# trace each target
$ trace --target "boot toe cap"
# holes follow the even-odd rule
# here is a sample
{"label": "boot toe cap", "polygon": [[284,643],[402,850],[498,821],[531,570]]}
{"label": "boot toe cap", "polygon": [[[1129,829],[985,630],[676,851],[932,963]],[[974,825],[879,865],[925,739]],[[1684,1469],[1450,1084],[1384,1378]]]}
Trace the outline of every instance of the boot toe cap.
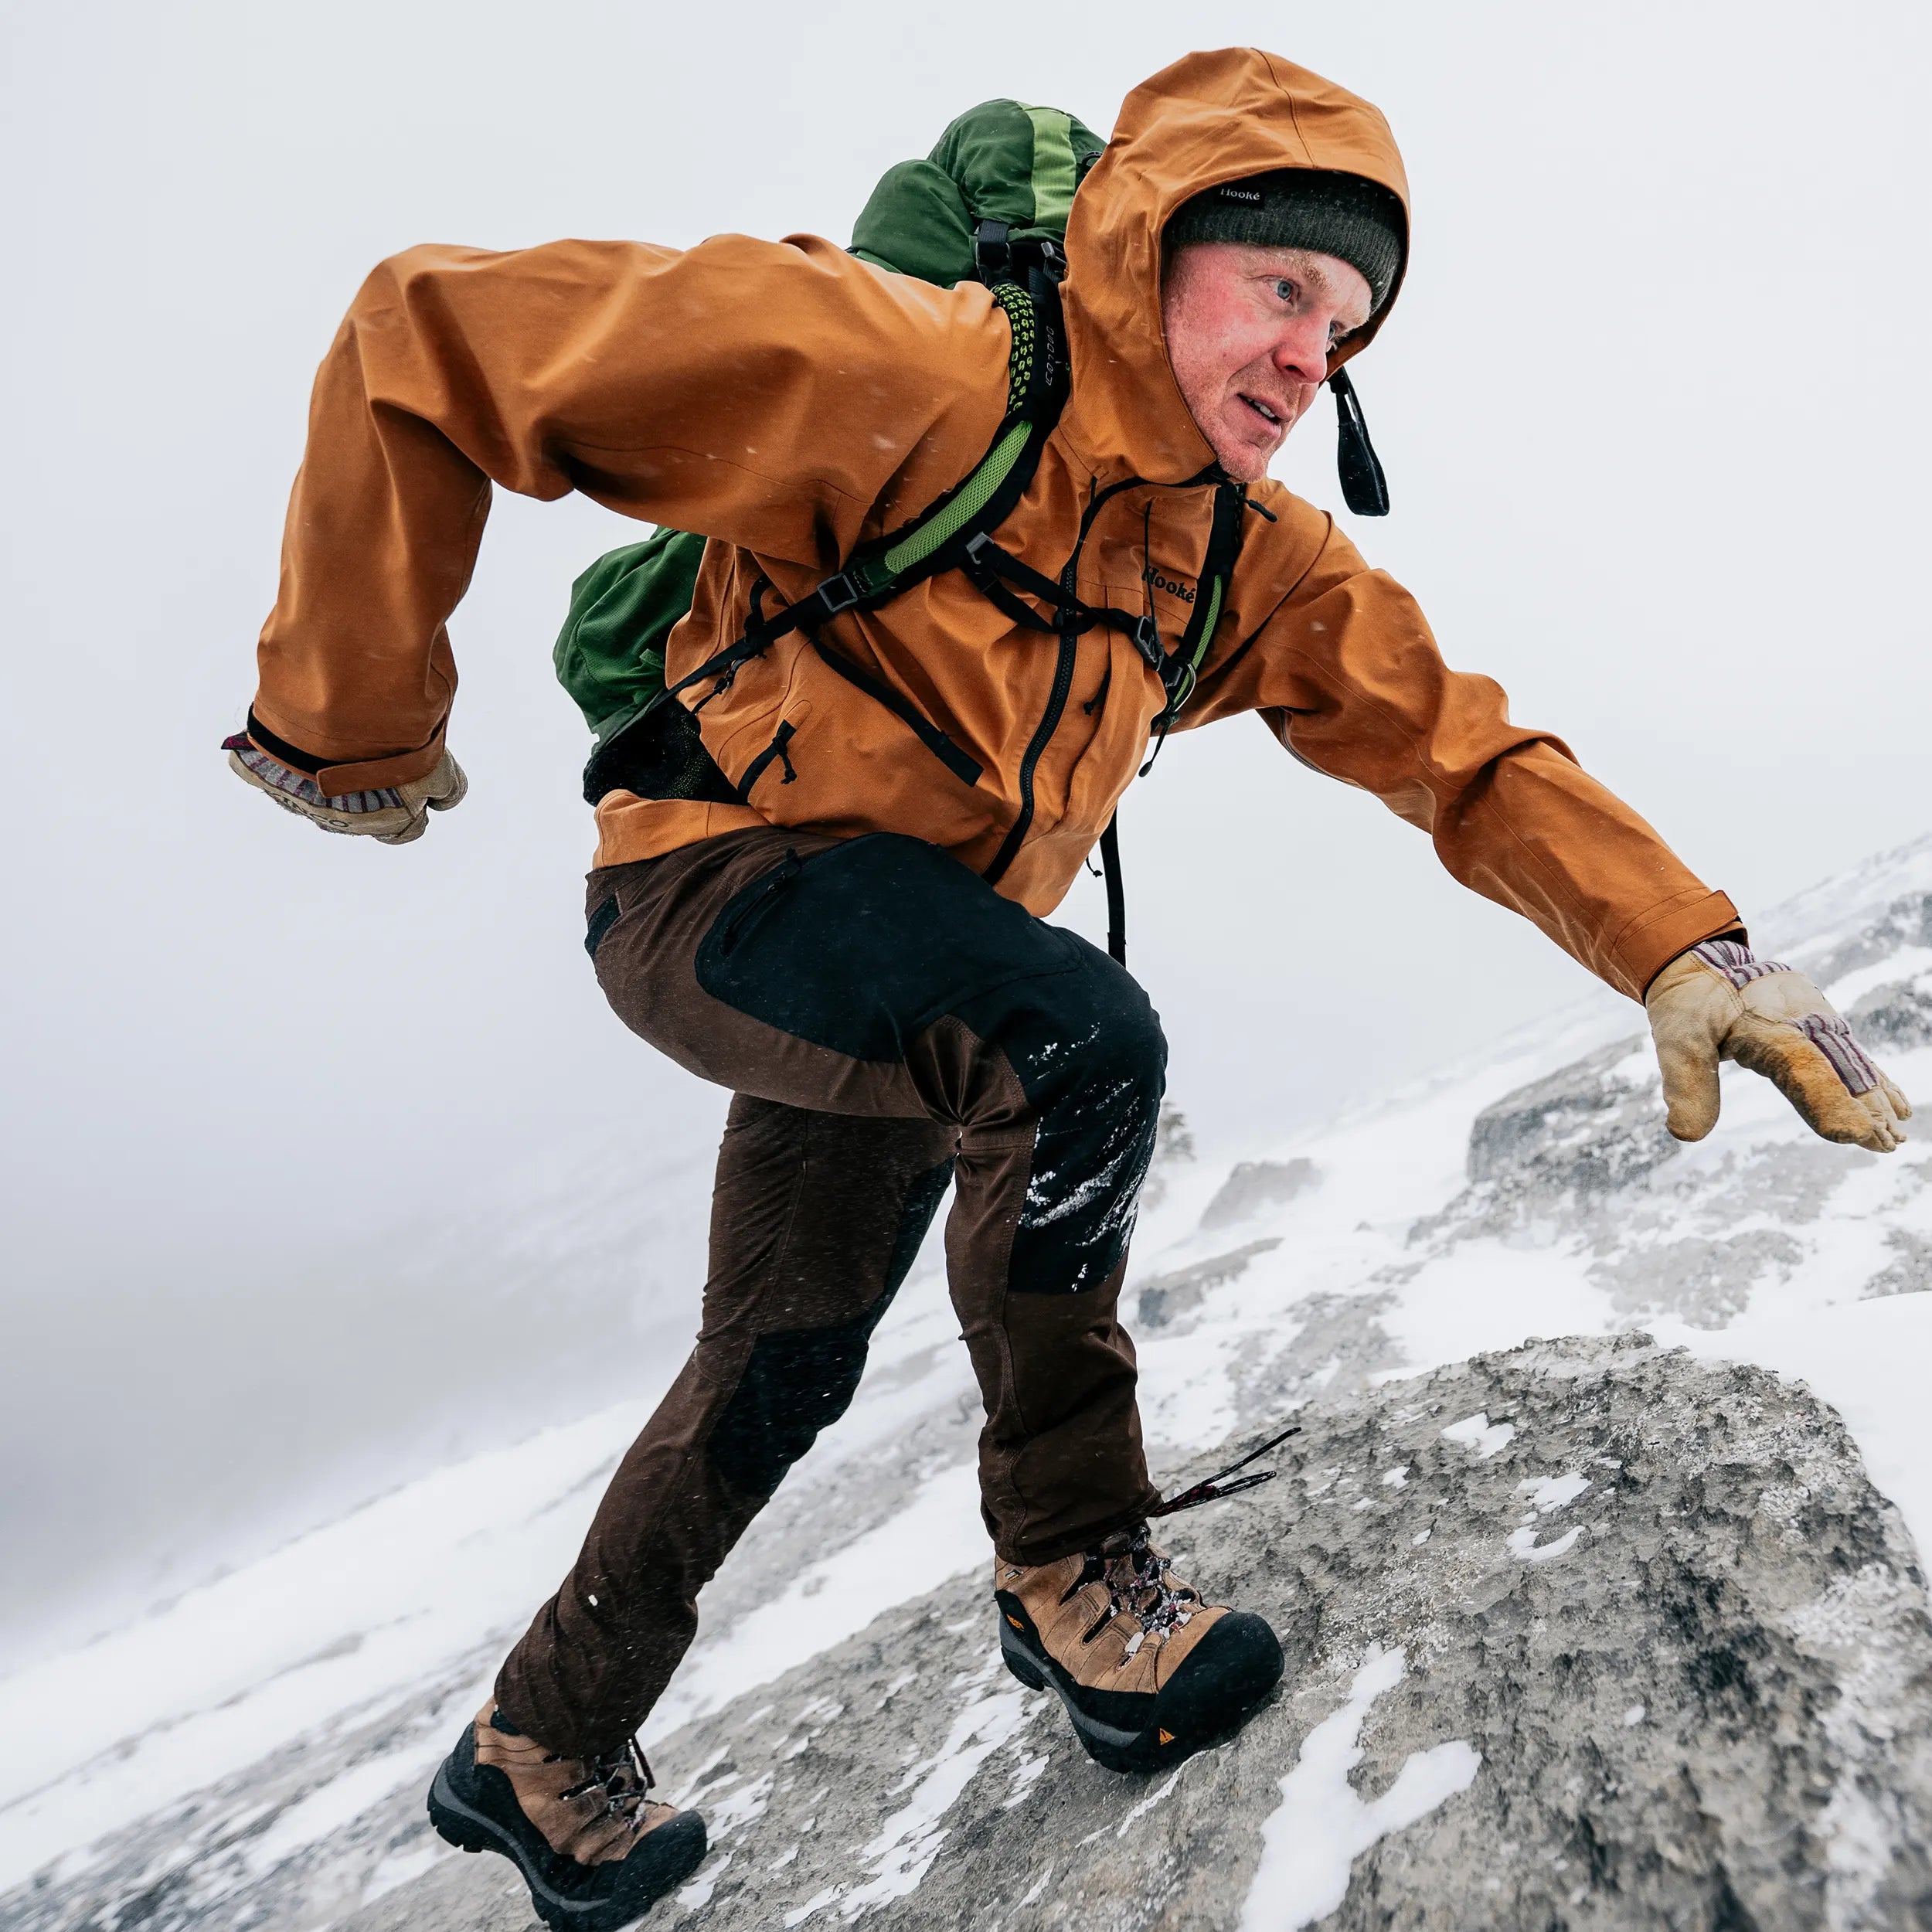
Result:
{"label": "boot toe cap", "polygon": [[627,1883],[619,1888],[619,1903],[652,1902],[687,1877],[703,1860],[708,1849],[707,1830],[702,1817],[694,1811],[681,1811],[647,1833],[621,1863]]}
{"label": "boot toe cap", "polygon": [[1159,1696],[1162,1722],[1168,1730],[1185,1735],[1203,1735],[1225,1726],[1268,1696],[1283,1675],[1284,1659],[1279,1641],[1267,1621],[1253,1613],[1230,1610],[1218,1618],[1192,1650]]}

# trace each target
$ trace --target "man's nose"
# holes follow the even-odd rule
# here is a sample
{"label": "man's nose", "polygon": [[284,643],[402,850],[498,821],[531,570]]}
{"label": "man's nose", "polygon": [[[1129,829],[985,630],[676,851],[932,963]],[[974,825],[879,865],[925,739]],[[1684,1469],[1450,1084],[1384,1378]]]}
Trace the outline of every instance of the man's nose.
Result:
{"label": "man's nose", "polygon": [[1330,330],[1326,318],[1298,317],[1285,328],[1275,347],[1273,360],[1278,372],[1291,379],[1313,385],[1326,379]]}

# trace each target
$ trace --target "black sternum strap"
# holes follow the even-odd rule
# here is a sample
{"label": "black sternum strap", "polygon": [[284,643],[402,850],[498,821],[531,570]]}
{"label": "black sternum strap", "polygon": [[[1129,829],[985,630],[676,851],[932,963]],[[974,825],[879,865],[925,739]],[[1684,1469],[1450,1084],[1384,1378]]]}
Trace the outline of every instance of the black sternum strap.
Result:
{"label": "black sternum strap", "polygon": [[[981,533],[967,546],[963,568],[976,587],[1012,620],[1031,629],[1049,634],[1082,634],[1100,625],[1108,625],[1124,633],[1151,667],[1158,669],[1164,656],[1156,622],[1151,613],[1136,614],[1112,607],[1089,605],[1062,586],[1015,557]],[[1041,617],[1005,588],[1008,584],[1046,603],[1055,614],[1052,621]]]}

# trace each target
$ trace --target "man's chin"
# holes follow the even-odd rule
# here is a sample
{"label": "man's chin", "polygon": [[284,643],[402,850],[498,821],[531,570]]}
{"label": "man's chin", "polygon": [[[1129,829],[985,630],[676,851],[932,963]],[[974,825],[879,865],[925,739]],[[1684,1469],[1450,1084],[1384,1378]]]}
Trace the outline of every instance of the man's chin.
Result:
{"label": "man's chin", "polygon": [[1281,443],[1278,438],[1260,447],[1244,440],[1228,438],[1216,446],[1216,454],[1221,468],[1232,480],[1245,484],[1260,481],[1267,474],[1269,465]]}

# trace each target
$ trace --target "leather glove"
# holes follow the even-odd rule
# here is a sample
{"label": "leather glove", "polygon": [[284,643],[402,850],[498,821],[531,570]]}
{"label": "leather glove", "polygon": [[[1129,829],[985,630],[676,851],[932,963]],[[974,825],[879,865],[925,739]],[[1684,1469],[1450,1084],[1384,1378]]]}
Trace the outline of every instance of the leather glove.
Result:
{"label": "leather glove", "polygon": [[292,769],[260,750],[245,733],[223,740],[231,769],[243,780],[287,809],[332,833],[369,836],[389,845],[412,842],[426,831],[429,811],[447,811],[461,801],[467,791],[467,777],[446,749],[434,770],[425,777],[396,787],[325,796],[313,777]]}
{"label": "leather glove", "polygon": [[1906,1138],[1901,1124],[1913,1111],[1902,1092],[1877,1069],[1840,1017],[1805,975],[1779,963],[1759,961],[1742,942],[1716,939],[1694,946],[1663,969],[1645,996],[1662,1073],[1668,1131],[1680,1141],[1699,1141],[1716,1125],[1719,1110],[1719,1062],[1727,1059],[1772,1080],[1814,1131],[1829,1140],[1888,1153]]}

